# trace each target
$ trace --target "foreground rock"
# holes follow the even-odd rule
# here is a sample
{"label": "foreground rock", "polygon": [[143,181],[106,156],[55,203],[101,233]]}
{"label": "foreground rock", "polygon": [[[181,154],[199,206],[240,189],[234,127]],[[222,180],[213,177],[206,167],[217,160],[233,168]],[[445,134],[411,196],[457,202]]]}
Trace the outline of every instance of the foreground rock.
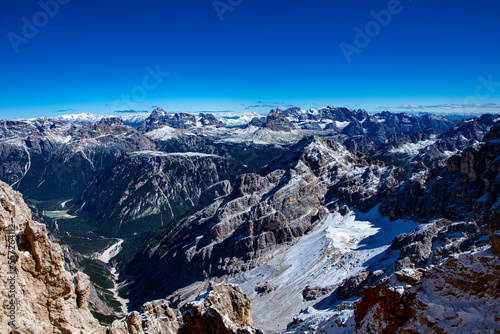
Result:
{"label": "foreground rock", "polygon": [[475,332],[486,333],[496,333],[499,329],[498,318],[500,314],[499,305],[500,291],[498,285],[498,279],[500,272],[500,262],[498,257],[493,255],[489,250],[461,255],[447,260],[440,265],[422,272],[417,271],[396,275],[399,281],[403,280],[407,285],[399,283],[395,279],[364,290],[362,298],[356,306],[355,311],[356,331],[362,333],[449,333],[456,332],[471,333]]}
{"label": "foreground rock", "polygon": [[183,321],[181,311],[170,308],[168,300],[157,300],[144,305],[140,313],[136,311],[129,314],[124,319],[114,321],[113,323],[108,329],[108,334],[125,334],[132,333],[137,334],[146,332],[153,333],[173,334],[178,332],[179,328]]}
{"label": "foreground rock", "polygon": [[238,285],[224,284],[211,284],[209,292],[202,300],[187,304],[183,315],[179,310],[171,309],[167,300],[158,300],[145,304],[141,312],[132,312],[124,319],[113,323],[108,330],[108,334],[132,334],[153,333],[172,334],[176,333],[183,334],[207,334],[211,333],[226,334],[263,334],[264,332],[254,328],[250,313],[251,307],[251,301],[241,290]]}
{"label": "foreground rock", "polygon": [[31,214],[20,194],[4,183],[0,181],[0,221],[1,225],[0,250],[1,296],[3,309],[0,315],[0,327],[2,333],[105,333],[104,329],[92,315],[87,306],[87,300],[90,289],[90,283],[87,276],[81,273],[74,275],[65,270],[63,253],[59,245],[54,244],[49,240],[44,226],[31,220]]}

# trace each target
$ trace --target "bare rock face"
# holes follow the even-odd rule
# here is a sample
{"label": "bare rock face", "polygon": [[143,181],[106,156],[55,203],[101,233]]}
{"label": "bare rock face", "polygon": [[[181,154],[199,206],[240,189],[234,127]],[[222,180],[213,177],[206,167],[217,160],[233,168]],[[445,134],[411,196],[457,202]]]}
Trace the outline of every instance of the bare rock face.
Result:
{"label": "bare rock face", "polygon": [[378,286],[368,288],[363,291],[361,302],[356,305],[355,313],[356,331],[362,333],[394,333],[408,320],[412,313],[410,306],[414,301],[416,295],[408,293],[403,295],[392,289],[384,285],[376,285]]}
{"label": "bare rock face", "polygon": [[482,228],[486,225],[492,209],[498,200],[499,184],[497,180],[500,167],[500,142],[496,137],[500,127],[500,122],[492,126],[488,135],[484,136],[483,142],[471,146],[461,153],[448,159],[446,167],[437,167],[426,171],[414,173],[404,185],[392,193],[382,199],[379,212],[392,218],[410,217],[414,219],[446,218],[454,220],[461,219],[475,220]]}
{"label": "bare rock face", "polygon": [[494,333],[498,332],[498,326],[500,289],[498,279],[500,272],[500,260],[487,249],[480,252],[464,254],[445,260],[441,265],[425,270],[417,270],[410,273],[400,273],[395,276],[412,285],[401,286],[388,281],[373,287],[366,288],[363,292],[362,298],[356,306],[355,311],[356,330],[360,333],[446,333],[456,332],[471,333]]}
{"label": "bare rock face", "polygon": [[370,273],[367,271],[358,274],[346,280],[338,289],[337,294],[338,299],[342,300],[350,298],[354,296],[359,296],[364,285],[368,280]]}
{"label": "bare rock face", "polygon": [[198,124],[204,126],[210,125],[220,127],[224,125],[211,114],[207,114],[201,113],[197,115],[183,112],[179,113],[174,113],[166,112],[160,108],[156,108],[146,120],[139,126],[138,130],[142,132],[148,132],[162,127],[166,125],[173,128],[182,129],[188,129],[194,127]]}
{"label": "bare rock face", "polygon": [[239,286],[227,284],[211,284],[209,292],[202,300],[187,304],[183,315],[179,310],[170,308],[168,300],[158,300],[144,304],[141,312],[134,311],[121,320],[116,320],[108,329],[108,334],[141,334],[145,333],[180,334],[209,334],[213,333],[224,334],[264,334],[259,330],[254,328],[250,312],[251,308],[251,301],[241,290]]}
{"label": "bare rock face", "polygon": [[114,321],[112,325],[108,328],[108,334],[133,334],[152,333],[173,334],[177,333],[180,326],[183,322],[181,312],[178,310],[170,308],[168,300],[156,300],[155,301],[147,303],[143,306],[141,313],[135,311],[127,315],[125,319]]}
{"label": "bare rock face", "polygon": [[480,235],[480,230],[477,224],[473,222],[457,222],[453,223],[445,219],[441,219],[425,224],[421,225],[409,235],[405,234],[398,235],[393,241],[390,249],[394,251],[399,251],[398,258],[395,264],[395,270],[419,268],[423,268],[430,264],[436,264],[451,255],[469,250]]}
{"label": "bare rock face", "polygon": [[293,129],[293,125],[291,125],[289,121],[282,111],[279,109],[275,109],[277,110],[271,110],[269,114],[266,118],[262,125],[262,127],[264,127],[274,131],[282,131],[289,132]]}
{"label": "bare rock face", "polygon": [[[104,234],[110,235],[139,233],[154,228],[163,226],[182,215],[197,203],[203,190],[223,180],[234,180],[237,174],[242,173],[242,167],[232,159],[227,159],[217,155],[194,153],[168,153],[148,150],[131,153],[120,158],[115,165],[106,172],[95,177],[88,183],[88,187],[78,197],[75,207],[81,207],[77,214],[82,213],[93,217],[90,221],[96,230]],[[215,196],[224,194],[231,183],[221,183],[218,188],[211,188]]]}
{"label": "bare rock face", "polygon": [[1,294],[3,309],[0,316],[0,327],[3,333],[104,333],[105,331],[93,317],[87,307],[87,300],[90,288],[90,283],[86,275],[79,273],[75,276],[65,270],[63,253],[59,245],[52,243],[48,238],[45,226],[31,220],[31,214],[20,194],[4,183],[0,181],[0,226],[1,230],[0,249]]}
{"label": "bare rock face", "polygon": [[205,299],[201,301],[187,304],[184,316],[185,322],[178,333],[183,334],[201,334],[216,333],[226,334],[263,333],[263,332],[252,327],[253,323],[250,313],[251,307],[251,301],[241,290],[239,286],[230,284],[212,284],[209,292]]}

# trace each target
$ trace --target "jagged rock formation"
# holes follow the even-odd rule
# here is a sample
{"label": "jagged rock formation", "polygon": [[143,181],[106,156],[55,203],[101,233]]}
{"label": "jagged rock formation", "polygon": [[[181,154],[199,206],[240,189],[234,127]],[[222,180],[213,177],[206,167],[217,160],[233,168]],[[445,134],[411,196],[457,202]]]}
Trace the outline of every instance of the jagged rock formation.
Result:
{"label": "jagged rock formation", "polygon": [[205,114],[201,113],[197,115],[186,113],[168,113],[160,108],[155,108],[151,114],[138,128],[139,131],[143,133],[155,130],[165,126],[177,129],[187,129],[195,127],[198,125],[205,126],[222,126],[224,125],[211,114]]}
{"label": "jagged rock formation", "polygon": [[499,304],[500,296],[500,288],[498,278],[500,274],[500,262],[498,256],[493,256],[489,250],[484,250],[461,255],[447,259],[441,264],[435,267],[418,272],[408,270],[385,282],[373,287],[366,288],[363,292],[361,300],[356,304],[355,311],[356,331],[364,333],[438,333],[465,332],[496,333],[500,328],[498,321],[500,314]]}
{"label": "jagged rock formation", "polygon": [[332,120],[340,122],[349,122],[356,121],[361,122],[369,117],[369,115],[365,110],[359,109],[355,110],[343,107],[339,107],[327,106],[326,108],[322,108],[318,110],[305,110],[295,107],[289,108],[283,111],[284,115],[288,117],[293,123],[295,123],[301,127],[303,127],[307,121],[320,121],[324,119]]}
{"label": "jagged rock formation", "polygon": [[250,312],[251,308],[251,301],[241,290],[240,286],[229,284],[211,284],[210,290],[207,296],[201,301],[187,304],[184,314],[184,319],[185,323],[181,326],[179,334],[201,334],[205,333],[238,334],[249,334],[253,333],[258,334],[263,332],[254,328]]}
{"label": "jagged rock formation", "polygon": [[403,268],[423,268],[430,264],[436,264],[451,255],[467,251],[472,248],[479,237],[484,236],[475,222],[471,222],[467,223],[463,222],[452,222],[444,219],[440,219],[430,223],[421,225],[410,234],[402,234],[397,236],[393,241],[390,250],[394,251],[398,251],[398,258],[395,264],[395,270],[399,270]]}
{"label": "jagged rock formation", "polygon": [[446,167],[438,167],[428,170],[422,167],[413,171],[405,185],[393,193],[388,195],[382,200],[380,208],[381,213],[395,219],[395,218],[412,216],[419,219],[446,218],[455,220],[464,219],[474,220],[485,226],[491,210],[498,200],[499,184],[497,180],[499,168],[500,143],[497,137],[499,123],[496,123],[491,129],[490,133],[484,137],[484,141],[468,148],[462,153],[451,157],[448,161]]}
{"label": "jagged rock formation", "polygon": [[79,273],[74,276],[65,270],[63,254],[60,247],[49,240],[44,226],[31,220],[31,214],[19,193],[14,191],[6,183],[0,182],[0,191],[1,205],[0,210],[1,230],[0,247],[1,294],[3,308],[0,317],[0,324],[3,333],[72,333],[76,334],[85,333],[105,333],[105,331],[93,317],[87,307],[87,300],[90,288],[90,284],[86,275]]}
{"label": "jagged rock formation", "polygon": [[274,109],[270,111],[268,116],[262,119],[254,118],[250,124],[258,126],[269,129],[273,131],[281,131],[290,132],[294,128],[291,124],[282,110],[278,109],[274,110]]}
{"label": "jagged rock formation", "polygon": [[442,161],[447,159],[452,155],[459,153],[475,143],[481,141],[485,135],[487,135],[490,129],[496,122],[500,120],[500,116],[496,115],[486,114],[475,118],[464,120],[442,133],[432,142],[421,149],[418,153],[414,160],[417,161],[421,161],[429,165],[436,161]]}
{"label": "jagged rock formation", "polygon": [[183,322],[183,318],[181,312],[178,310],[170,308],[168,300],[155,300],[144,305],[140,313],[136,311],[129,314],[122,320],[115,320],[108,329],[108,334],[131,334],[152,333],[173,334],[178,333],[178,331]]}
{"label": "jagged rock formation", "polygon": [[209,334],[213,333],[224,334],[265,334],[254,327],[250,313],[251,302],[238,286],[230,284],[211,284],[209,291],[200,301],[187,304],[182,315],[179,310],[170,308],[168,300],[157,300],[145,304],[140,313],[135,311],[131,313],[124,319],[113,323],[108,330],[108,334],[130,334],[153,333],[172,334],[176,333],[183,334]]}

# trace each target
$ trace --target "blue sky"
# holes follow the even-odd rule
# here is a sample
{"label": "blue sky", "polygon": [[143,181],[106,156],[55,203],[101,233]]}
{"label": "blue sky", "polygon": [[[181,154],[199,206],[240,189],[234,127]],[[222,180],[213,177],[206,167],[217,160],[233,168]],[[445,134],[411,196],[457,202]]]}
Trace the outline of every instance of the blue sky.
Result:
{"label": "blue sky", "polygon": [[408,0],[373,1],[323,0],[312,1],[240,0],[83,1],[79,0],[3,0],[0,7],[0,118],[53,116],[68,113],[92,112],[99,114],[117,114],[117,110],[151,110],[157,105],[169,111],[238,111],[267,112],[272,108],[294,105],[304,108],[317,108],[329,105],[363,108],[373,112],[385,110],[416,112],[467,113],[500,112],[500,2],[495,0],[462,1]]}

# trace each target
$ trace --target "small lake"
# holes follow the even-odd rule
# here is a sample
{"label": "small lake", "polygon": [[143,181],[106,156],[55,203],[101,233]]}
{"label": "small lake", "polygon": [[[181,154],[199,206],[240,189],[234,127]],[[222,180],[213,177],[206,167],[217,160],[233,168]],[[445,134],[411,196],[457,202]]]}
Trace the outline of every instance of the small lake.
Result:
{"label": "small lake", "polygon": [[51,218],[58,218],[67,215],[67,214],[69,210],[64,210],[66,211],[45,211],[45,216]]}

